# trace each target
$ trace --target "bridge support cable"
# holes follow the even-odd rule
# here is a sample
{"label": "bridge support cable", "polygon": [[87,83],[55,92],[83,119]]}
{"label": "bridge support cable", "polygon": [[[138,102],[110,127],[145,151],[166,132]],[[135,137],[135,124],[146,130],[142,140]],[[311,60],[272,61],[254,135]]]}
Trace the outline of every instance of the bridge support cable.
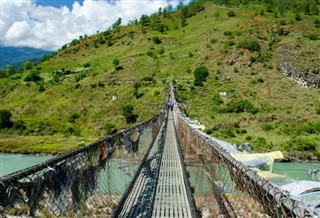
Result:
{"label": "bridge support cable", "polygon": [[[185,162],[189,165],[189,169],[195,169],[190,174],[193,180],[192,184],[195,188],[194,196],[197,208],[202,216],[211,217],[309,217],[320,217],[320,214],[318,214],[306,205],[289,196],[289,194],[267,180],[258,176],[257,173],[233,158],[229,152],[225,150],[221,144],[222,142],[213,138],[198,130],[191,127],[187,122],[186,116],[177,108],[178,112],[175,121],[178,136]],[[175,96],[172,88],[171,96]]]}
{"label": "bridge support cable", "polygon": [[45,162],[29,168],[4,176],[0,177],[0,217],[77,217],[109,217],[117,204],[120,202],[126,187],[130,186],[130,182],[139,170],[139,165],[143,162],[156,138],[164,119],[164,113],[161,113],[147,121],[113,135],[101,139],[87,146],[51,159]]}

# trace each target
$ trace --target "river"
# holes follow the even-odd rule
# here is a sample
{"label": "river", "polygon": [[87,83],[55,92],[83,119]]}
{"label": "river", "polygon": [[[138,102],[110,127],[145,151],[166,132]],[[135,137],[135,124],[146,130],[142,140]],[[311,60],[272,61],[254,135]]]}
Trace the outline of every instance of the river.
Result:
{"label": "river", "polygon": [[[34,165],[45,161],[51,158],[51,156],[40,156],[20,154],[14,154],[0,153],[0,176],[6,175],[14,172]],[[274,173],[278,174],[287,175],[291,178],[302,180],[311,180],[307,173],[311,169],[320,169],[320,163],[300,163],[292,162],[286,163],[274,162]],[[193,167],[188,167],[188,169],[191,173],[191,177],[197,173],[191,172],[193,171],[197,172],[197,169],[193,169]],[[199,178],[199,175],[195,176],[195,177]]]}
{"label": "river", "polygon": [[41,156],[20,154],[16,154],[0,153],[0,176],[6,175],[17,171],[26,168],[37,164],[45,161],[51,158],[51,156]]}

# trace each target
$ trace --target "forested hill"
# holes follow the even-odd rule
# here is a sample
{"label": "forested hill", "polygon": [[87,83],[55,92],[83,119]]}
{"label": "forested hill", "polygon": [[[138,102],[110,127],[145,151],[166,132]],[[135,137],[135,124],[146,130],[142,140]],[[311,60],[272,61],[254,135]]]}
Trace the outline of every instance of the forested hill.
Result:
{"label": "forested hill", "polygon": [[188,6],[180,5],[175,12],[171,7],[161,8],[152,15],[143,15],[140,19],[131,21],[129,25],[123,26],[120,19],[104,31],[92,36],[82,36],[65,45],[57,52],[49,56],[40,63],[25,68],[23,72],[11,74],[3,71],[0,81],[0,109],[10,112],[12,121],[8,127],[1,130],[0,149],[14,151],[63,151],[75,148],[95,139],[151,117],[161,110],[166,98],[166,85],[169,80],[174,81],[179,99],[189,116],[202,122],[205,126],[208,134],[239,144],[245,142],[253,144],[254,148],[277,149],[287,151],[296,156],[302,155],[306,158],[318,158],[320,146],[320,92],[317,86],[319,79],[320,38],[319,2],[314,0],[306,1],[259,1],[253,2],[249,1],[194,1]]}
{"label": "forested hill", "polygon": [[0,68],[5,68],[9,65],[11,65],[15,66],[20,64],[26,61],[36,61],[40,60],[43,56],[51,53],[51,51],[46,51],[38,49],[31,48],[25,47],[5,47],[1,46],[0,49]]}

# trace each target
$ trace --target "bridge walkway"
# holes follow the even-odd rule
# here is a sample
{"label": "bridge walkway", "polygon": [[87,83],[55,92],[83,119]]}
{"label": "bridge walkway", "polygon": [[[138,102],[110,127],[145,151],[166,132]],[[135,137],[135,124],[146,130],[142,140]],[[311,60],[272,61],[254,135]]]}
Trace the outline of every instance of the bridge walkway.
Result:
{"label": "bridge walkway", "polygon": [[173,117],[172,112],[169,112],[168,121],[164,123],[148,156],[136,180],[132,189],[128,195],[119,214],[119,217],[193,217],[185,183],[183,173],[183,168],[179,152],[177,140],[175,133]]}

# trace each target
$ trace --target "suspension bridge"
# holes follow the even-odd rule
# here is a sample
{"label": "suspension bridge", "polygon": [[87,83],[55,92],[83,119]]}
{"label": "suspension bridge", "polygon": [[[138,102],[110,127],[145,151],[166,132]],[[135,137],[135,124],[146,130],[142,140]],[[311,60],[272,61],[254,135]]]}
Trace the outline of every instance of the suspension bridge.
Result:
{"label": "suspension bridge", "polygon": [[[57,157],[40,164],[0,178],[0,217],[320,217],[315,207],[309,205],[292,196],[285,190],[264,178],[241,162],[236,160],[221,141],[214,139],[189,125],[185,116],[176,106],[173,111],[169,110],[163,110],[151,119],[125,130],[99,140],[82,148]],[[170,101],[176,103],[173,90],[170,85],[169,90]]]}

